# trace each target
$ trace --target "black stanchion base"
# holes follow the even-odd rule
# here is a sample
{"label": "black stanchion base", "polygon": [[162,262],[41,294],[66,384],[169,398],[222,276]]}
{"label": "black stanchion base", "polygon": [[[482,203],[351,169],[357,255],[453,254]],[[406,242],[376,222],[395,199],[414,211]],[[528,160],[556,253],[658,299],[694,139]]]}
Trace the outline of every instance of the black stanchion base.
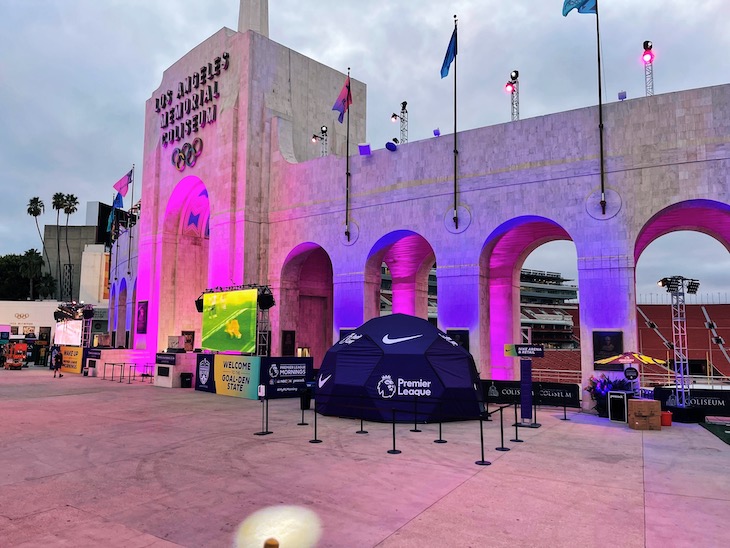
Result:
{"label": "black stanchion base", "polygon": [[484,466],[487,466],[493,464],[489,461],[483,460],[474,461],[476,465]]}
{"label": "black stanchion base", "polygon": [[446,441],[448,440],[438,439],[436,440],[435,439],[433,443],[443,444],[448,442]]}
{"label": "black stanchion base", "polygon": [[396,449],[392,449],[387,451],[388,454],[400,454],[401,452],[401,451]]}
{"label": "black stanchion base", "polygon": [[299,426],[305,426],[310,424],[306,422],[305,422],[301,422],[296,424]]}
{"label": "black stanchion base", "polygon": [[[542,426],[540,423],[517,423],[516,426],[520,427],[531,428],[538,428]],[[515,424],[511,425],[515,426]]]}
{"label": "black stanchion base", "polygon": [[510,451],[510,448],[504,447],[498,447],[494,449],[498,451],[500,451],[507,452],[505,451]]}
{"label": "black stanchion base", "polygon": [[255,432],[254,435],[258,435],[261,436],[270,434],[274,433],[271,431],[262,431],[258,432]]}
{"label": "black stanchion base", "polygon": [[509,440],[509,441],[517,443],[521,443],[525,441],[524,440],[518,439],[513,439]]}
{"label": "black stanchion base", "polygon": [[315,439],[311,440],[309,440],[309,443],[322,443],[323,440]]}
{"label": "black stanchion base", "polygon": [[413,428],[415,429],[410,429],[410,432],[421,432],[423,431],[417,428]]}
{"label": "black stanchion base", "polygon": [[560,418],[560,420],[566,421],[570,421],[571,419],[566,417],[564,418]]}
{"label": "black stanchion base", "polygon": [[368,434],[368,431],[366,430],[359,430],[354,433],[358,434]]}

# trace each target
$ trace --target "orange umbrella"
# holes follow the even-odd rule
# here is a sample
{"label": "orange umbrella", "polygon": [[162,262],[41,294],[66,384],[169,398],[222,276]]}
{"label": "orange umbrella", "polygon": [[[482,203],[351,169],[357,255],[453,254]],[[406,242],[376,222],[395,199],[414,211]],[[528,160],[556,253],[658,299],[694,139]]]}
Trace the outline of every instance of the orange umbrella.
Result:
{"label": "orange umbrella", "polygon": [[595,362],[595,364],[608,365],[637,365],[641,364],[650,365],[666,365],[666,361],[634,352],[624,352],[622,354],[599,360]]}

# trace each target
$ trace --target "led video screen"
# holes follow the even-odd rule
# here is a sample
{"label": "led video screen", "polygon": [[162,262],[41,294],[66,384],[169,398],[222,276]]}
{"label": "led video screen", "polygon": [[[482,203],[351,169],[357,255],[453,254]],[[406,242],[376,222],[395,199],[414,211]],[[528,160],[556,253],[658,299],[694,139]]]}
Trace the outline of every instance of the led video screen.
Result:
{"label": "led video screen", "polygon": [[83,320],[70,320],[56,323],[54,335],[54,344],[58,345],[73,346],[80,346],[81,344],[83,324]]}
{"label": "led video screen", "polygon": [[256,350],[257,299],[258,293],[257,289],[248,289],[225,292],[205,293],[203,297],[202,347],[209,350],[226,351],[233,351],[254,354]]}

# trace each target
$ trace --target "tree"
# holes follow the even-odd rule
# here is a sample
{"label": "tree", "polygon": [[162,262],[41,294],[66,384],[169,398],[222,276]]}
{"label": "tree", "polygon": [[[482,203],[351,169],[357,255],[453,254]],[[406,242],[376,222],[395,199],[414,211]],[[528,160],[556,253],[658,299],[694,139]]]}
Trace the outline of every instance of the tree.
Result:
{"label": "tree", "polygon": [[56,279],[49,273],[43,273],[36,285],[36,290],[39,298],[53,297],[55,293],[56,283]]}
{"label": "tree", "polygon": [[40,279],[42,272],[42,268],[44,263],[43,258],[36,249],[30,249],[22,256],[22,260],[20,264],[19,273],[24,279],[28,280],[29,284],[29,291],[28,296],[29,300],[34,300],[34,282]]}
{"label": "tree", "polygon": [[[68,264],[71,265],[71,261],[70,250],[68,242],[68,228],[69,218],[71,214],[75,213],[78,209],[77,207],[79,203],[77,197],[72,194],[66,194],[64,198],[63,210],[66,216],[66,231],[65,236],[68,260]],[[70,291],[69,299],[73,299],[73,271],[71,271],[69,283]]]}
{"label": "tree", "polygon": [[58,300],[63,300],[62,289],[62,280],[60,252],[60,213],[63,208],[64,210],[65,200],[65,195],[62,193],[54,193],[52,200],[52,208],[57,211],[57,218],[56,222],[57,232],[57,260],[58,290]]}
{"label": "tree", "polygon": [[49,273],[51,269],[50,260],[47,253],[44,240],[40,230],[38,219],[39,216],[44,213],[45,209],[44,202],[38,197],[32,197],[29,201],[27,208],[27,213],[34,218],[37,229],[42,246],[42,250],[48,264]]}

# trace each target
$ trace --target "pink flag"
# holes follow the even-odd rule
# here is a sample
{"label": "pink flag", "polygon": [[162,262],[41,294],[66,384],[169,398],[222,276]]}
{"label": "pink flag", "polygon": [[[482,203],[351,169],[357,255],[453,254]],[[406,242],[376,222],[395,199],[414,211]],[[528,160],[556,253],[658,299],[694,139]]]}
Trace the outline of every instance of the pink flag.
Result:
{"label": "pink flag", "polygon": [[339,123],[342,123],[344,115],[348,108],[352,103],[352,96],[350,86],[350,77],[348,76],[342,89],[335,103],[331,109],[340,112],[338,119]]}
{"label": "pink flag", "polygon": [[124,198],[128,192],[128,188],[131,181],[132,175],[132,170],[131,170],[122,177],[122,178],[113,185],[113,188],[119,192]]}

